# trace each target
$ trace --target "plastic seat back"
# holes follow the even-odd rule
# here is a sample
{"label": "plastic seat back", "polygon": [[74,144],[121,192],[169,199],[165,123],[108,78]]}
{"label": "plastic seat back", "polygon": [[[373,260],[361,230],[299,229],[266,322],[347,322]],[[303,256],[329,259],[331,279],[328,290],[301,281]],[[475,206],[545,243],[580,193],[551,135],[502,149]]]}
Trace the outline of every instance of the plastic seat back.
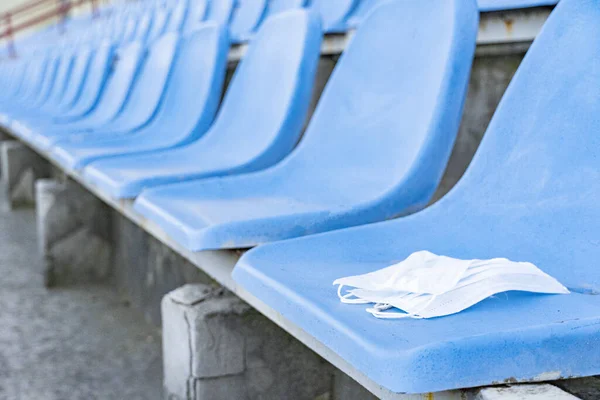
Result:
{"label": "plastic seat back", "polygon": [[232,17],[235,6],[235,0],[221,0],[217,1],[213,0],[210,0],[205,20],[212,21],[222,25],[229,25]]}
{"label": "plastic seat back", "polygon": [[240,42],[249,40],[249,39],[256,30],[264,17],[265,17],[267,8],[267,0],[238,0],[236,6],[230,26],[230,34],[232,42]]}
{"label": "plastic seat back", "polygon": [[[475,44],[475,38],[478,27],[474,2],[461,0],[391,1],[373,11],[358,30],[336,66],[324,90],[303,139],[294,153],[280,165],[286,173],[288,183],[301,199],[316,197],[332,207],[355,207],[361,204],[372,218],[384,219],[425,206],[434,192],[444,170],[459,128]],[[411,16],[411,23],[398,23],[407,15]]]}
{"label": "plastic seat back", "polygon": [[311,6],[321,17],[324,32],[342,32],[347,30],[347,20],[358,3],[358,0],[313,0]]}
{"label": "plastic seat back", "polygon": [[358,4],[356,5],[348,18],[347,26],[350,28],[356,28],[374,8],[387,0],[358,0]]}
{"label": "plastic seat back", "polygon": [[224,80],[229,44],[226,28],[211,22],[207,22],[200,28],[186,35],[182,38],[174,60],[173,67],[161,104],[159,112],[164,118],[155,117],[157,124],[153,125],[154,129],[161,132],[167,132],[171,139],[178,138],[181,144],[194,140],[206,132],[212,123],[220,102],[222,85]]}
{"label": "plastic seat back", "polygon": [[27,89],[34,74],[34,72],[37,68],[36,66],[41,60],[37,57],[31,57],[26,61],[22,61],[21,64],[22,72],[19,78],[15,81],[7,81],[10,92],[8,97],[19,96],[29,89]]}
{"label": "plastic seat back", "polygon": [[73,105],[81,94],[85,78],[88,72],[93,57],[91,47],[85,47],[78,50],[75,55],[72,68],[70,74],[64,93],[57,108],[63,109]]}
{"label": "plastic seat back", "polygon": [[286,11],[303,7],[307,4],[307,0],[271,0],[268,4],[267,15],[270,16]]}
{"label": "plastic seat back", "polygon": [[133,42],[117,50],[116,62],[113,66],[112,71],[106,82],[106,85],[96,106],[93,111],[93,123],[104,124],[110,121],[116,117],[122,109],[129,95],[132,86],[137,76],[145,55],[145,47],[139,42]]}
{"label": "plastic seat back", "polygon": [[55,82],[55,79],[58,68],[62,58],[57,52],[51,56],[46,66],[43,76],[41,85],[37,93],[33,97],[31,103],[28,104],[28,106],[36,107],[42,104],[49,97]]}
{"label": "plastic seat back", "polygon": [[48,54],[45,54],[34,59],[27,78],[23,83],[22,89],[19,94],[20,98],[27,100],[33,98],[38,94],[40,89],[43,84],[45,75],[47,71],[47,67],[50,61],[52,56]]}
{"label": "plastic seat back", "polygon": [[170,11],[161,9],[155,12],[153,20],[153,23],[147,38],[148,43],[152,43],[153,41],[157,39],[165,33],[168,23],[170,15]]}
{"label": "plastic seat back", "polygon": [[73,116],[79,116],[88,113],[97,103],[102,93],[103,89],[108,77],[112,71],[113,67],[117,61],[115,53],[115,49],[113,45],[109,43],[104,43],[95,49],[80,95],[73,108],[68,113]]}
{"label": "plastic seat back", "polygon": [[153,19],[154,14],[150,12],[143,14],[138,23],[137,28],[134,34],[134,40],[139,42],[144,43],[148,40],[150,32],[154,22]]}
{"label": "plastic seat back", "polygon": [[118,30],[116,32],[117,36],[117,40],[124,44],[126,44],[134,40],[135,40],[136,31],[138,23],[138,18],[134,17],[128,17],[125,23],[122,31]]}
{"label": "plastic seat back", "polygon": [[75,59],[75,52],[73,50],[64,52],[61,58],[55,75],[55,81],[50,95],[46,101],[46,105],[56,106],[62,98],[68,85]]}
{"label": "plastic seat back", "polygon": [[[179,38],[179,33],[171,32],[163,36],[150,47],[143,62],[135,73],[136,77],[128,94],[121,92],[118,98],[124,95],[123,107],[118,116],[109,126],[102,129],[111,130],[126,131],[138,128],[148,122],[154,115],[161,100],[171,69]],[[131,79],[129,70],[119,83],[124,91],[126,79]],[[133,68],[133,56],[132,61],[128,68]]]}
{"label": "plastic seat back", "polygon": [[322,35],[318,17],[314,13],[304,10],[294,10],[274,16],[265,21],[262,25],[235,73],[223,101],[217,118],[205,143],[217,142],[221,144],[236,143],[230,154],[240,166],[250,162],[252,169],[260,169],[273,164],[289,153],[299,138],[313,88],[314,77],[319,56]]}
{"label": "plastic seat back", "polygon": [[[561,0],[526,55],[505,93],[493,117],[475,156],[464,175],[451,192],[431,208],[431,213],[438,209],[456,216],[462,224],[486,233],[471,247],[485,249],[484,256],[503,252],[503,256],[532,261],[569,287],[598,287],[600,279],[594,260],[600,259],[600,208],[597,200],[600,195],[600,106],[596,88],[600,87],[600,10],[596,0]],[[511,245],[516,234],[519,239],[519,246]]]}
{"label": "plastic seat back", "polygon": [[[214,6],[209,0],[201,0],[199,1],[194,1],[190,3],[185,22],[184,21],[183,31],[188,32],[193,30],[200,24],[207,19],[207,16],[210,10],[212,10]],[[225,0],[224,2],[218,1],[216,7],[218,10],[218,5],[222,3],[226,5],[231,1],[229,0]]]}
{"label": "plastic seat back", "polygon": [[166,28],[166,32],[179,32],[183,31],[183,27],[188,14],[189,6],[189,0],[180,0],[174,8],[172,9],[168,24]]}

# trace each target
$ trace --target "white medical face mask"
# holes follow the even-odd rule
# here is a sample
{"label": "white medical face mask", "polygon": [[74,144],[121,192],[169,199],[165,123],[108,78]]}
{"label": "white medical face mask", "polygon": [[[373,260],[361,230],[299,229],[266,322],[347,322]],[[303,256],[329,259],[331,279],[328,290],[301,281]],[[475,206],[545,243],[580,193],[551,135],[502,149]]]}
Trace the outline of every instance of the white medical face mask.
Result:
{"label": "white medical face mask", "polygon": [[357,288],[376,291],[390,290],[436,294],[441,294],[455,286],[469,266],[472,261],[455,259],[436,255],[427,251],[421,251],[412,254],[404,261],[371,273],[337,279],[334,284],[342,286],[351,286]]}
{"label": "white medical face mask", "polygon": [[[466,261],[469,265],[454,286],[444,292],[435,294],[429,293],[421,293],[413,291],[387,289],[383,290],[373,289],[376,285],[360,283],[360,278],[365,276],[369,277],[378,272],[357,276],[350,277],[352,282],[358,282],[363,287],[369,285],[369,289],[358,288],[349,290],[347,294],[341,294],[341,284],[338,289],[338,293],[342,302],[364,304],[369,302],[376,305],[366,310],[378,318],[430,318],[453,314],[461,311],[497,293],[514,290],[542,293],[566,294],[570,292],[555,279],[546,274],[531,263],[518,263],[501,258],[489,260],[476,260]],[[438,280],[436,276],[421,274],[419,279]],[[434,287],[429,285],[418,283],[413,287]],[[430,263],[435,255],[428,253],[426,257]],[[444,263],[447,257],[437,259],[439,263]],[[344,277],[334,282],[347,282]],[[390,310],[392,306],[405,312]],[[403,282],[401,277],[394,282]],[[443,268],[443,264],[437,267]]]}

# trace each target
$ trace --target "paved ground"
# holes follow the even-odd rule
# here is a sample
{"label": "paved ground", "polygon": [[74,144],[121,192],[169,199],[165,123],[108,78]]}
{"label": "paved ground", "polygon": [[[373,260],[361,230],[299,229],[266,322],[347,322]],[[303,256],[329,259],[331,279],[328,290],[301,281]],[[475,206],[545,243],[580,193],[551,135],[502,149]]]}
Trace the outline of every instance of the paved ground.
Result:
{"label": "paved ground", "polygon": [[[35,222],[33,210],[8,211],[0,203],[0,306],[0,400],[141,399],[160,399],[162,394],[161,381],[160,338],[156,329],[145,323],[138,312],[132,309],[108,288],[98,287],[82,287],[47,290],[43,287],[35,238]],[[0,188],[0,199],[4,197]]]}

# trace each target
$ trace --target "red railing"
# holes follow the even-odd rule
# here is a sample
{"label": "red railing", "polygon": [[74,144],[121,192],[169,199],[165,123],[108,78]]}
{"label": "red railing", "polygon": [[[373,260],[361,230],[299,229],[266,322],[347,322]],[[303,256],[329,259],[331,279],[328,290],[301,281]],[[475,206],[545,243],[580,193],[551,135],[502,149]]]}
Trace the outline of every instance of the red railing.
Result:
{"label": "red railing", "polygon": [[[60,25],[64,31],[65,22],[70,12],[73,8],[81,6],[85,4],[90,4],[94,16],[97,16],[97,0],[34,0],[14,8],[3,14],[0,20],[0,39],[6,39],[9,55],[16,58],[15,35],[24,30],[53,19],[58,18]],[[14,22],[18,19],[18,23]]]}

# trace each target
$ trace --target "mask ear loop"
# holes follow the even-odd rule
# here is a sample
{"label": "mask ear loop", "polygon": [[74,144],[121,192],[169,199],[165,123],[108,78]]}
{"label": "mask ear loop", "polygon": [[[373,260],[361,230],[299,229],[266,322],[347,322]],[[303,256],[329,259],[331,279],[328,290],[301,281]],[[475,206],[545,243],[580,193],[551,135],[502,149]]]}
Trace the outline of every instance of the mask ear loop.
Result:
{"label": "mask ear loop", "polygon": [[351,298],[351,297],[355,296],[351,293],[342,294],[341,292],[344,285],[342,284],[338,286],[337,294],[341,302],[347,304],[367,304],[372,302],[357,297],[355,298]]}
{"label": "mask ear loop", "polygon": [[402,318],[425,319],[419,313],[426,308],[436,299],[437,295],[432,295],[431,299],[423,306],[416,312],[410,313],[398,312],[394,312],[386,311],[393,307],[392,305],[380,303],[371,308],[365,310],[370,313],[377,318],[384,319],[397,319]]}
{"label": "mask ear loop", "polygon": [[423,317],[417,314],[413,314],[400,312],[395,312],[383,311],[382,309],[374,308],[369,308],[365,310],[375,317],[381,319],[399,319],[403,318],[422,319]]}

